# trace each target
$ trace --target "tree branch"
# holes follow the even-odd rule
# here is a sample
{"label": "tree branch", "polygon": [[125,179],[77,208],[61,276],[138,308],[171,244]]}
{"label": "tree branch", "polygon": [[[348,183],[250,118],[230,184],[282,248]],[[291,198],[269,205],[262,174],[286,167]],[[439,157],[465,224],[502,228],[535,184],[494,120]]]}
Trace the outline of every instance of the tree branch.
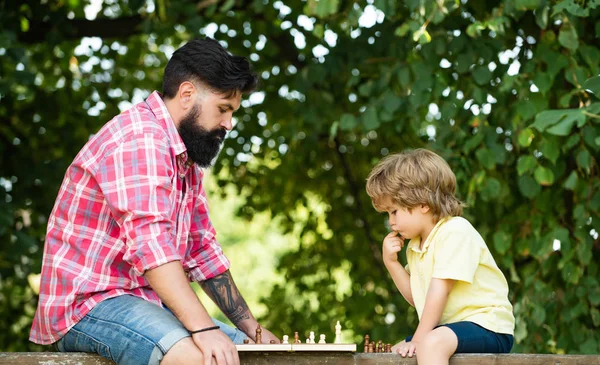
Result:
{"label": "tree branch", "polygon": [[142,27],[140,26],[144,20],[139,14],[134,16],[122,17],[114,19],[100,18],[94,20],[80,19],[67,19],[60,23],[56,23],[37,21],[30,21],[30,31],[19,33],[18,38],[19,42],[26,44],[32,44],[44,42],[54,33],[61,33],[60,39],[66,41],[79,39],[83,37],[118,38],[123,38],[142,33]]}

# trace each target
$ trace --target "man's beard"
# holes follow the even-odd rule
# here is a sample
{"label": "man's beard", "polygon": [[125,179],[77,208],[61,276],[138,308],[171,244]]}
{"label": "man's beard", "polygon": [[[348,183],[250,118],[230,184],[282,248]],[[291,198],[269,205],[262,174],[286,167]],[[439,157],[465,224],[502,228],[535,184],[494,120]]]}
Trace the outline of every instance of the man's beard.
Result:
{"label": "man's beard", "polygon": [[188,156],[191,160],[203,168],[211,167],[213,161],[218,154],[226,134],[226,129],[220,127],[214,130],[209,131],[197,124],[197,120],[201,113],[200,107],[196,105],[180,122],[178,127],[178,131],[183,142],[186,147]]}

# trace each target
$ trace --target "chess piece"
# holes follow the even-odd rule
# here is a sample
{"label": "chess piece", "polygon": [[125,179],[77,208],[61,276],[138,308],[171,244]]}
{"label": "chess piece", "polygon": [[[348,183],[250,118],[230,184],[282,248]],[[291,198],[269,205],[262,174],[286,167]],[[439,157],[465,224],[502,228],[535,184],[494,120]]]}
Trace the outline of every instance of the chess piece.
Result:
{"label": "chess piece", "polygon": [[289,344],[289,337],[288,335],[284,335],[283,338],[283,339],[282,343],[285,344]]}
{"label": "chess piece", "polygon": [[368,353],[370,336],[367,333],[364,338],[364,353]]}
{"label": "chess piece", "polygon": [[367,352],[372,353],[376,352],[374,350],[374,344],[375,343],[371,342],[369,344],[369,351]]}
{"label": "chess piece", "polygon": [[310,331],[309,337],[308,341],[309,339],[308,343],[315,344],[315,335],[313,331]]}
{"label": "chess piece", "polygon": [[326,343],[325,338],[326,338],[325,334],[320,334],[319,340],[318,343],[320,344],[324,344]]}
{"label": "chess piece", "polygon": [[380,340],[379,340],[377,345],[378,349],[377,352],[379,353],[383,353],[384,351],[383,342]]}
{"label": "chess piece", "polygon": [[388,343],[388,344],[385,345],[385,351],[386,353],[390,353],[392,352],[391,349],[392,345]]}
{"label": "chess piece", "polygon": [[260,325],[259,324],[256,330],[256,339],[255,343],[257,344],[261,344],[262,342],[262,329]]}
{"label": "chess piece", "polygon": [[299,336],[298,332],[294,332],[294,344],[300,344],[301,342],[299,338]]}
{"label": "chess piece", "polygon": [[339,344],[343,343],[342,342],[341,326],[339,321],[337,321],[335,328],[335,336],[334,343]]}
{"label": "chess piece", "polygon": [[277,342],[274,340],[270,340],[270,344],[274,344]]}
{"label": "chess piece", "polygon": [[249,339],[244,339],[243,342],[245,344],[249,344]]}

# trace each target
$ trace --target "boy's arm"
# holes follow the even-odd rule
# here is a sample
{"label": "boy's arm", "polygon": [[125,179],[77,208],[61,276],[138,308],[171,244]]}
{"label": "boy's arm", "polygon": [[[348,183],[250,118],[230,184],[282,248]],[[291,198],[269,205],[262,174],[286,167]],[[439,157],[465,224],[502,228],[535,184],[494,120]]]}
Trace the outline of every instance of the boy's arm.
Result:
{"label": "boy's arm", "polygon": [[385,262],[386,267],[392,278],[396,286],[402,295],[409,304],[414,307],[414,303],[410,286],[410,275],[398,261],[393,262]]}
{"label": "boy's arm", "polygon": [[397,231],[391,231],[385,238],[383,242],[383,261],[395,284],[398,289],[410,305],[414,307],[414,303],[410,286],[410,275],[398,261],[398,254],[404,246],[404,238],[399,235]]}
{"label": "boy's arm", "polygon": [[448,296],[456,280],[446,279],[442,279],[432,278],[427,294],[423,311],[420,322],[411,342],[420,342],[426,334],[433,330],[439,323],[444,309],[447,302]]}

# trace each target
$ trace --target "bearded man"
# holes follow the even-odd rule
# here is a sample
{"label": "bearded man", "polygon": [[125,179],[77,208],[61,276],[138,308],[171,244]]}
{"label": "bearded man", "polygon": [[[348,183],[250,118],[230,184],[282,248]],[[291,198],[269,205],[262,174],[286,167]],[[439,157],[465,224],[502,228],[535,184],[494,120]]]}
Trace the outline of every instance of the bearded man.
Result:
{"label": "bearded man", "polygon": [[[253,342],[258,324],[229,273],[230,264],[216,239],[216,233],[209,219],[207,201],[203,187],[204,169],[210,167],[218,154],[227,132],[232,129],[232,114],[239,109],[242,95],[255,90],[257,78],[246,58],[229,54],[216,40],[209,38],[190,42],[174,52],[164,71],[162,94],[155,91],[147,99],[109,121],[84,146],[67,170],[49,220],[45,242],[39,301],[29,340],[41,344],[54,344],[59,351],[95,352],[119,364],[198,364],[239,365],[239,359],[234,343],[242,343],[248,336]],[[190,280],[198,283],[236,327],[229,327],[211,318],[189,284]],[[262,329],[262,341],[280,341],[268,330]]]}

